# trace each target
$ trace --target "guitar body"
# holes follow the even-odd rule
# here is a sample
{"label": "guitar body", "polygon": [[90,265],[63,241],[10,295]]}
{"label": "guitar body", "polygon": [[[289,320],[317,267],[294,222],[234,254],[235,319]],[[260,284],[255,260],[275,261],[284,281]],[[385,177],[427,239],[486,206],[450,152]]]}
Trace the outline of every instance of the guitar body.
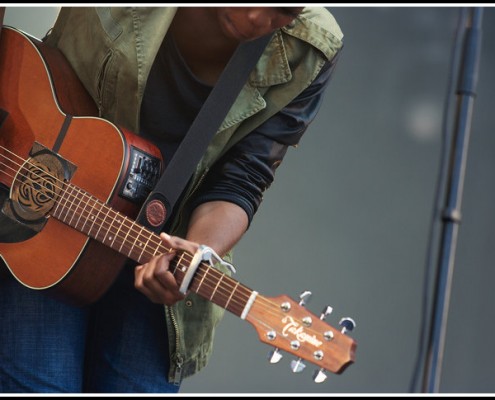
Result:
{"label": "guitar body", "polygon": [[[155,146],[134,134],[118,127],[106,120],[96,117],[97,111],[93,101],[80,82],[61,52],[15,29],[4,27],[0,38],[0,108],[8,113],[0,128],[0,183],[10,189],[10,198],[17,194],[12,190],[17,172],[5,167],[4,158],[12,158],[11,153],[26,161],[32,154],[33,145],[37,143],[71,167],[59,174],[62,178],[83,189],[102,202],[132,218],[136,217],[140,206],[139,202],[119,195],[125,182],[125,176],[132,167],[130,158],[131,148],[136,148],[160,160],[161,154]],[[33,289],[44,289],[56,296],[80,305],[94,302],[107,290],[123,267],[127,257],[50,216],[48,208],[39,230],[27,240],[11,243],[0,243],[0,255],[13,276],[24,285]],[[37,202],[35,193],[23,200]]]}

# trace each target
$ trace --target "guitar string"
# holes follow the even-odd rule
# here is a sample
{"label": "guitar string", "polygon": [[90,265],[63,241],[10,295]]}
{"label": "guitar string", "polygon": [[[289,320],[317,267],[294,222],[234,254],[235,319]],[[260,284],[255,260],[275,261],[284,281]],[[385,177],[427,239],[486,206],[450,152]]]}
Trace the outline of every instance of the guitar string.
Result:
{"label": "guitar string", "polygon": [[[215,295],[219,294],[223,296],[223,300],[225,300],[227,295],[218,292],[216,289],[226,289],[226,290],[230,289],[237,290],[240,285],[240,289],[249,290],[248,288],[231,278],[227,275],[222,273],[222,272],[210,267],[208,264],[201,263],[208,268],[202,276],[203,272],[201,268],[198,268],[198,272],[194,279],[199,282],[197,291],[198,293],[201,291],[201,287],[204,287],[203,282],[211,283],[206,279],[207,273],[212,273],[217,274],[217,277],[211,277],[217,280],[212,282],[215,283],[216,281],[215,287],[215,291],[210,298],[211,301]],[[260,295],[256,298],[262,301],[259,303],[265,303],[277,310],[281,307],[272,301]],[[237,305],[243,308],[249,299],[250,295],[241,293],[240,296],[246,296],[244,303],[234,303],[234,305]],[[234,297],[231,290],[230,292],[227,291],[228,296],[227,301],[225,308],[230,304],[230,301],[233,297],[235,302],[236,298],[235,295]],[[161,240],[157,243],[153,243],[164,249],[164,251],[170,251],[173,250],[168,248],[162,244]],[[222,286],[218,286],[219,280],[225,279],[229,284],[227,285],[223,284]],[[192,261],[192,255],[187,252],[183,252],[183,256],[191,257],[188,261]],[[117,212],[109,207],[107,207],[108,209],[107,213],[112,212],[118,216]],[[65,189],[61,188],[60,190],[69,194],[69,196],[73,196],[72,194]],[[125,216],[123,216],[123,220],[127,221],[134,222]],[[66,185],[73,188],[79,191],[80,189],[73,185]],[[151,253],[146,250],[145,251],[148,255],[153,256],[157,253]],[[2,156],[16,165],[16,162],[2,155]],[[83,190],[82,195],[88,197],[93,197],[86,194]],[[4,163],[1,163],[8,168],[13,169],[12,167],[8,166]],[[95,198],[92,199],[98,204],[99,200]],[[179,260],[178,266],[175,266],[175,270],[180,264],[180,259],[185,257],[181,257]],[[107,206],[104,204],[100,204],[101,207],[104,208]],[[63,184],[64,182],[59,180],[58,178],[54,177],[58,181]],[[30,164],[38,169],[40,168],[34,164]],[[103,224],[105,223],[107,218],[105,217],[103,220]],[[29,179],[31,179],[25,175],[22,177]],[[113,222],[108,225],[112,228]],[[142,235],[142,232],[139,232],[137,236]],[[16,155],[16,157],[22,160],[22,158]],[[278,315],[278,313],[272,313],[272,315]],[[83,214],[84,212],[86,207],[83,207]],[[98,219],[101,209],[98,213]],[[18,164],[18,166],[22,167],[22,165]],[[76,203],[72,202],[71,204],[73,205]],[[9,152],[11,150],[5,149]],[[31,162],[25,161],[29,164]],[[88,215],[92,215],[89,212]],[[135,248],[132,245],[131,248]],[[191,282],[191,287],[193,285]],[[33,188],[34,190],[38,189]],[[77,199],[77,197],[73,197]],[[12,175],[9,176],[13,177]],[[91,206],[93,208],[95,207]],[[130,229],[133,230],[133,228]],[[212,288],[212,286],[209,287]]]}

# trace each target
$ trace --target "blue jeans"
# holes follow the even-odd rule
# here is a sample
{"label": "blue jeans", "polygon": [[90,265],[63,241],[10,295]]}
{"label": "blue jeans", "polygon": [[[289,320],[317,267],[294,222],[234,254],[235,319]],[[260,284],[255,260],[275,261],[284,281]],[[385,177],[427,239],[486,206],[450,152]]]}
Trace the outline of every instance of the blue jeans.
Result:
{"label": "blue jeans", "polygon": [[36,393],[178,393],[179,386],[168,383],[166,379],[169,365],[168,340],[163,306],[154,304],[133,287],[133,269],[127,265],[114,285],[97,303],[85,308],[73,307],[48,297],[44,293],[26,288],[10,276],[7,280],[0,279],[0,392],[9,393],[31,392]]}

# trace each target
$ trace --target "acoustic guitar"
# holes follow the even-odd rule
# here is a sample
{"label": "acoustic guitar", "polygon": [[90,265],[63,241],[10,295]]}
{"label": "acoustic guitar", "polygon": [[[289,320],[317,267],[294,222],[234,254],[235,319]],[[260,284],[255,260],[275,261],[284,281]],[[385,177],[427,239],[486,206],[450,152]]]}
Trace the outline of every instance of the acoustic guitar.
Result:
{"label": "acoustic guitar", "polygon": [[[12,223],[28,229],[32,234],[20,240],[0,243],[0,255],[8,271],[23,285],[34,290],[40,290],[75,304],[84,305],[96,301],[110,286],[129,258],[142,265],[155,255],[170,251],[157,235],[135,221],[140,206],[164,168],[160,152],[153,144],[97,115],[95,104],[60,51],[15,28],[4,26],[0,38],[0,183],[10,194],[1,212]],[[195,261],[195,255],[179,250],[170,268],[179,284],[188,281],[188,289],[250,323],[256,330],[262,342],[273,347],[270,362],[277,362],[281,356],[280,349],[296,356],[291,366],[294,372],[301,372],[306,360],[318,366],[314,378],[317,383],[326,380],[326,370],[339,375],[355,360],[356,342],[346,334],[355,326],[351,318],[341,319],[341,328],[335,328],[323,321],[332,309],[328,306],[318,317],[304,307],[309,292],[305,292],[298,303],[287,296],[265,297],[215,268],[210,261]],[[188,269],[195,263],[194,274]]]}

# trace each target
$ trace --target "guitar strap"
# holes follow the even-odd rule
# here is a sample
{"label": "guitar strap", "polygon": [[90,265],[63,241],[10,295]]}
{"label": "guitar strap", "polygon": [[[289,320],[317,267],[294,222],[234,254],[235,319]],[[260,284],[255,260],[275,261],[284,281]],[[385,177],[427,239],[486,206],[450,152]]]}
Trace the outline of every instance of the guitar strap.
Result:
{"label": "guitar strap", "polygon": [[155,232],[159,233],[172,213],[173,208],[213,136],[222,122],[237,96],[247,80],[250,72],[254,67],[272,36],[271,34],[250,41],[242,42],[235,51],[190,127],[186,135],[179,146],[166,169],[144,203],[137,218],[138,222]]}

